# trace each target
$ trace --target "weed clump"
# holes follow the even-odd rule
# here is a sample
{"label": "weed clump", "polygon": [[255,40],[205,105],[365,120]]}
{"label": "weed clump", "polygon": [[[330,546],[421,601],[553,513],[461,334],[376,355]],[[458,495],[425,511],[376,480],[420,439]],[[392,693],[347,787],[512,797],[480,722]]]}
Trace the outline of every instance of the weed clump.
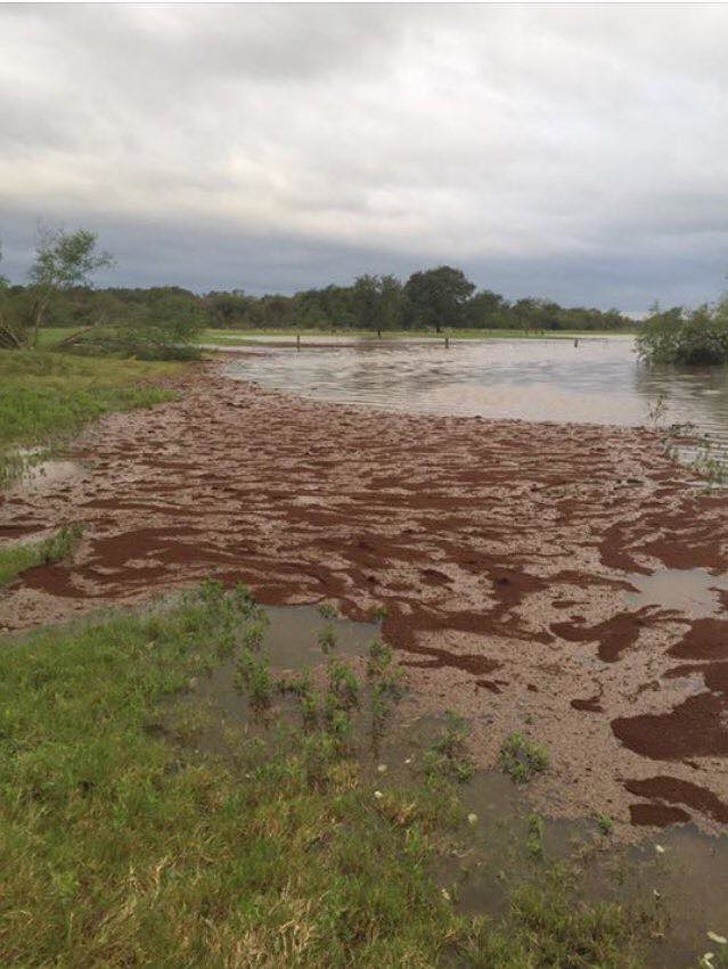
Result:
{"label": "weed clump", "polygon": [[549,757],[547,749],[541,744],[531,740],[520,733],[516,732],[508,736],[501,747],[499,755],[499,762],[502,770],[511,777],[513,781],[519,784],[528,783],[536,773],[544,772],[549,767]]}
{"label": "weed clump", "polygon": [[470,728],[465,719],[450,711],[446,711],[446,727],[443,734],[426,750],[423,761],[425,774],[429,779],[438,778],[464,783],[471,779],[476,769],[467,749],[467,739],[470,733]]}

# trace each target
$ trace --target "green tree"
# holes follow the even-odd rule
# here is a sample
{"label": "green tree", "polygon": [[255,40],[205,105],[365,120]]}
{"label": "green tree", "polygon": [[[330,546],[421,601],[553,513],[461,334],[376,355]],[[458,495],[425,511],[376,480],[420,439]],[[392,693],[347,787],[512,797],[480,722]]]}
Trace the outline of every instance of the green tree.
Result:
{"label": "green tree", "polygon": [[113,257],[107,252],[97,250],[97,234],[84,229],[68,232],[60,228],[56,229],[42,228],[39,234],[35,261],[28,275],[34,299],[32,317],[33,343],[37,342],[38,334],[49,305],[57,293],[79,287],[91,287],[91,275],[100,269],[113,267]]}
{"label": "green tree", "polygon": [[408,304],[410,323],[416,326],[434,327],[439,333],[443,326],[458,326],[464,322],[464,310],[468,300],[475,289],[475,285],[460,270],[445,265],[435,269],[414,273],[407,282],[404,289]]}
{"label": "green tree", "polygon": [[704,304],[689,312],[678,306],[662,312],[656,304],[651,315],[643,322],[637,341],[638,354],[647,362],[653,364],[680,364],[690,366],[704,366],[728,364],[728,296],[713,305]]}
{"label": "green tree", "polygon": [[379,279],[375,276],[366,274],[356,279],[352,288],[353,308],[357,324],[361,328],[367,330],[381,329],[379,309],[380,295]]}

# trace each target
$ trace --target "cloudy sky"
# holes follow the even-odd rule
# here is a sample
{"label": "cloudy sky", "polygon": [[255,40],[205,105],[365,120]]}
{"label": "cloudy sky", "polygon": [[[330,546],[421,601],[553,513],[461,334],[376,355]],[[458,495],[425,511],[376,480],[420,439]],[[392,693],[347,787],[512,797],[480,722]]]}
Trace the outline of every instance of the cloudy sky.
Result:
{"label": "cloudy sky", "polygon": [[347,282],[362,272],[399,274],[444,263],[463,267],[477,284],[516,297],[530,295],[639,313],[655,301],[692,304],[716,297],[728,284],[728,5],[417,4],[83,5],[1,4],[0,9],[0,230],[4,274],[21,282],[29,264],[38,223],[95,229],[118,261],[116,272],[98,281],[132,286],[174,282],[198,290],[239,287],[256,294]]}

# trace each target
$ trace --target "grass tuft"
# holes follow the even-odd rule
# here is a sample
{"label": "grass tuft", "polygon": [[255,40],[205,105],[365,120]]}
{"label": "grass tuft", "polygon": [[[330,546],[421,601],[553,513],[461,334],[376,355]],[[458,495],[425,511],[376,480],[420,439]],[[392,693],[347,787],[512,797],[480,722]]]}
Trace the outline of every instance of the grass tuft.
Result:
{"label": "grass tuft", "polygon": [[536,773],[545,771],[549,765],[549,757],[547,749],[542,745],[530,739],[519,733],[513,733],[507,737],[502,746],[499,755],[499,762],[503,771],[519,784],[528,783]]}

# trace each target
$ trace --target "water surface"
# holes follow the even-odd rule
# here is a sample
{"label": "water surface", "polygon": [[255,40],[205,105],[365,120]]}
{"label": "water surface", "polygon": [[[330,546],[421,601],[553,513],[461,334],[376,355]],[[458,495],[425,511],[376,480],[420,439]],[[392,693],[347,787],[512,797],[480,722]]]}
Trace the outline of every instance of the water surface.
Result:
{"label": "water surface", "polygon": [[696,370],[651,370],[637,361],[632,337],[613,336],[572,339],[502,339],[453,341],[447,350],[443,341],[326,341],[307,346],[304,337],[301,348],[260,341],[226,365],[229,376],[256,380],[261,386],[322,400],[366,405],[406,412],[524,419],[530,421],[570,422],[625,425],[660,424],[694,424],[699,434],[707,434],[716,447],[728,455],[728,368],[707,368]]}

